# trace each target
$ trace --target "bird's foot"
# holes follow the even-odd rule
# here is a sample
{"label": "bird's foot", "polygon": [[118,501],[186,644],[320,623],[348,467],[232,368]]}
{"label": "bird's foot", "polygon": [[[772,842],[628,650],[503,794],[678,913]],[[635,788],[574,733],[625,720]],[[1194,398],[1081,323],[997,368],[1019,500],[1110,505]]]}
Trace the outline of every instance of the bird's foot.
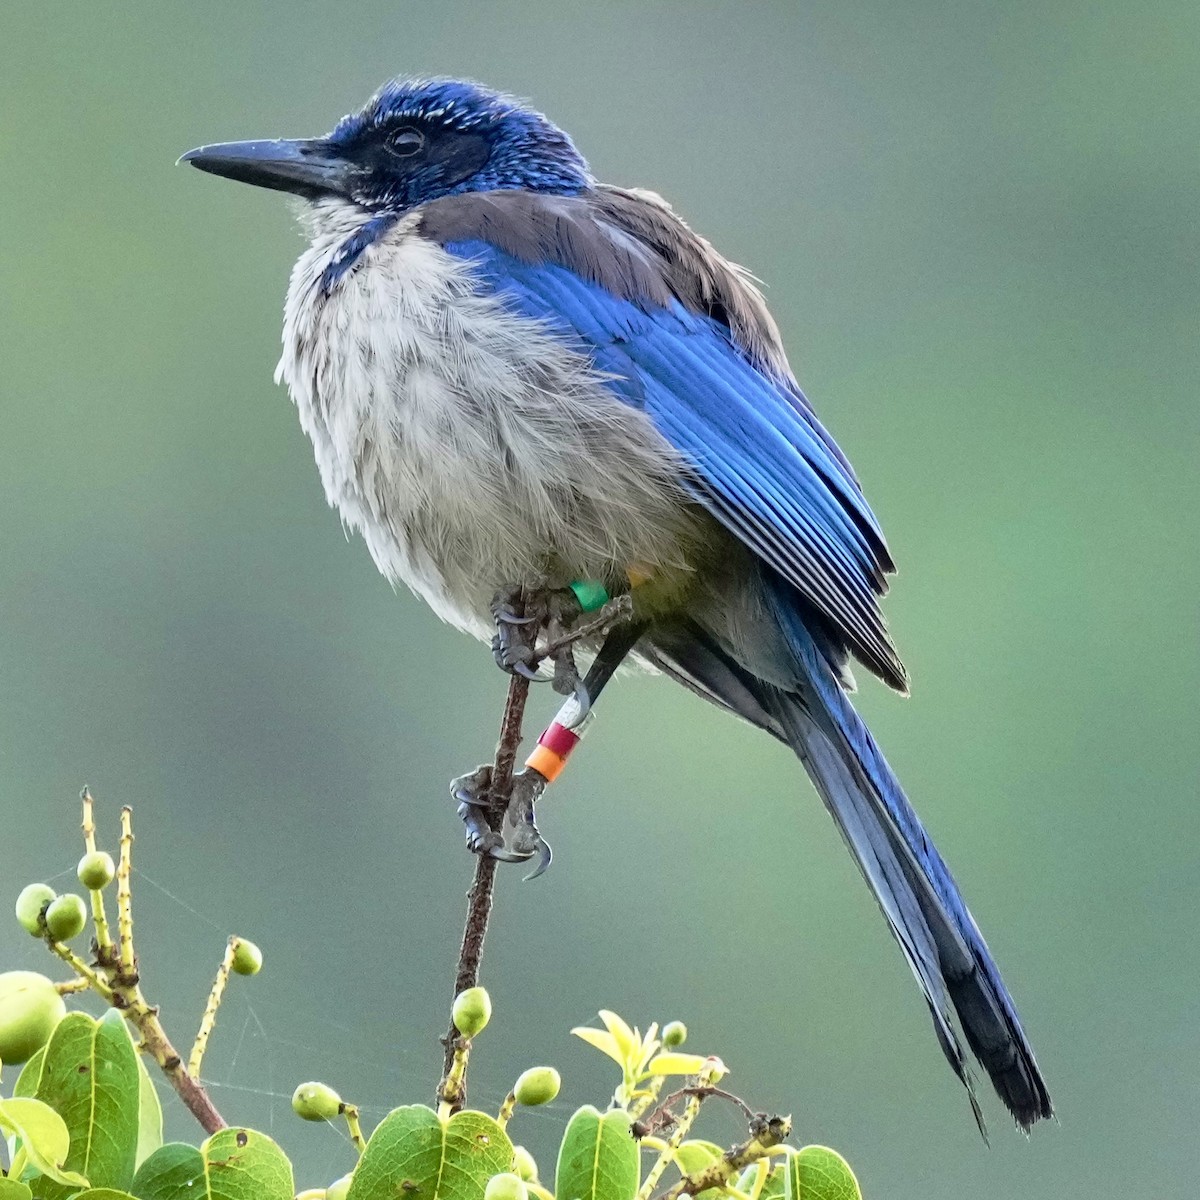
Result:
{"label": "bird's foot", "polygon": [[525,880],[539,877],[550,864],[553,852],[536,826],[534,808],[546,786],[547,780],[536,771],[524,770],[513,776],[511,795],[498,829],[492,829],[488,819],[488,811],[491,805],[492,766],[487,764],[451,782],[451,794],[458,803],[458,812],[466,828],[467,847],[474,853],[485,854],[504,862],[527,862],[537,857],[537,865]]}
{"label": "bird's foot", "polygon": [[[491,644],[498,667],[510,674],[517,674],[534,681],[550,680],[557,694],[576,696],[585,714],[589,704],[574,660],[574,647],[580,640],[606,634],[614,626],[632,616],[632,600],[628,594],[619,595],[609,600],[587,620],[581,620],[586,614],[572,589],[534,589],[512,586],[499,590],[493,598],[491,609],[497,631]],[[539,673],[538,668],[547,659],[553,665],[553,672],[549,676]],[[538,636],[544,628],[547,639],[539,645]]]}
{"label": "bird's foot", "polygon": [[539,660],[536,650],[537,635],[547,616],[545,607],[538,597],[519,587],[509,587],[496,592],[490,608],[497,628],[492,643],[493,656],[499,668],[509,674],[521,675],[530,680],[540,680],[536,667]]}

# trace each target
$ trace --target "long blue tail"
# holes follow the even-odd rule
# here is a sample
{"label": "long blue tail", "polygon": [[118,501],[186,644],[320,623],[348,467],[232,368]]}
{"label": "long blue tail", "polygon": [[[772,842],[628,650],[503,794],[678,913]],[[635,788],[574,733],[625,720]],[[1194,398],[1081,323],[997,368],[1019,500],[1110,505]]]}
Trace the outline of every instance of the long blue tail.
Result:
{"label": "long blue tail", "polygon": [[968,1092],[975,1118],[985,1130],[954,1019],[955,1015],[969,1045],[1019,1126],[1025,1129],[1053,1112],[1048,1092],[1011,1000],[984,940],[942,858],[932,844],[875,741],[851,705],[832,664],[809,630],[789,586],[768,586],[768,598],[796,661],[798,685],[786,689],[758,678],[694,624],[653,633],[654,656],[664,668],[705,697],[745,717],[789,744],[804,764],[874,894],[924,994],[942,1050]]}

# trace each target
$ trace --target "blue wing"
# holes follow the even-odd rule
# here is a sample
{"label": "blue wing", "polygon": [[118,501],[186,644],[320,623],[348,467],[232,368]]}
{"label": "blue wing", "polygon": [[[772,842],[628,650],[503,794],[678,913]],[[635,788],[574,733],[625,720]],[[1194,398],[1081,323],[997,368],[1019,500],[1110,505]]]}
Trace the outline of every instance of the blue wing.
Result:
{"label": "blue wing", "polygon": [[521,314],[544,322],[593,359],[598,370],[612,377],[609,386],[628,403],[643,409],[694,470],[690,486],[698,500],[760,558],[792,584],[823,614],[865,665],[898,688],[905,687],[904,671],[888,635],[878,603],[891,564],[878,526],[847,463],[790,378],[774,377],[754,364],[733,339],[728,327],[710,314],[691,311],[675,298],[660,304],[624,298],[558,262],[527,262],[487,241],[476,238],[445,243],[447,251],[471,261],[490,286]]}

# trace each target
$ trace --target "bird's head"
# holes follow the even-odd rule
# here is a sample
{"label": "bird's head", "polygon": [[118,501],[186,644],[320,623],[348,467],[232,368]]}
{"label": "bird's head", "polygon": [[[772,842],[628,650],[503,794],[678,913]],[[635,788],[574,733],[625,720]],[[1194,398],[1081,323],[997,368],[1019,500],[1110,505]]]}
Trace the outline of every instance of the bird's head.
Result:
{"label": "bird's head", "polygon": [[395,80],[385,85],[360,112],[344,117],[330,134],[320,138],[226,143],[202,146],[181,157],[204,171],[260,186],[294,193],[308,200],[339,199],[371,212],[401,212],[439,197],[462,192],[521,189],[572,195],[590,186],[588,166],[567,135],[540,113],[515,99],[471,82],[446,80]]}

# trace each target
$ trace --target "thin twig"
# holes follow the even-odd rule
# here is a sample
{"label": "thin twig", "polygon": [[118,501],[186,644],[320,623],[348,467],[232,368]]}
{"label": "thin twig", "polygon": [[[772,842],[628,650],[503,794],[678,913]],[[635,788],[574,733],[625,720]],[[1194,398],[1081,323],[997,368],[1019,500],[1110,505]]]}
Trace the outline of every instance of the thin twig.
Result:
{"label": "thin twig", "polygon": [[592,620],[575,626],[561,636],[551,639],[543,646],[537,649],[537,661],[553,656],[557,651],[595,634],[605,632],[615,624],[629,616],[632,611],[632,600],[626,593],[616,597],[606,603]]}
{"label": "thin twig", "polygon": [[135,957],[133,942],[133,928],[131,887],[133,835],[132,831],[131,808],[123,805],[120,816],[121,828],[117,877],[118,929],[118,950],[122,974],[136,978]]}
{"label": "thin twig", "polygon": [[663,1099],[652,1112],[633,1124],[631,1131],[636,1138],[648,1136],[674,1124],[677,1118],[668,1110],[680,1099],[691,1096],[703,1098],[713,1096],[730,1101],[739,1107],[748,1120],[753,1121],[757,1115],[744,1100],[731,1092],[713,1085],[693,1085],[680,1088]]}
{"label": "thin twig", "polygon": [[[529,690],[529,679],[514,674],[510,680],[491,777],[485,816],[491,828],[498,829],[511,797],[517,750],[521,741],[522,723]],[[492,906],[497,859],[481,853],[477,859],[473,882],[467,896],[468,907],[454,984],[454,996],[478,984],[480,962]],[[444,1083],[449,1078],[460,1040],[458,1032],[452,1022],[443,1041],[445,1050],[442,1078]],[[455,1111],[463,1106],[466,1088],[460,1088],[451,1101]],[[443,1102],[443,1086],[439,1084],[438,1095],[439,1103]]]}
{"label": "thin twig", "polygon": [[219,967],[204,1010],[199,1028],[188,1062],[188,1073],[194,1077],[199,1077],[203,1059],[229,979],[239,939],[235,936],[229,938],[222,961]]}
{"label": "thin twig", "polygon": [[684,1176],[680,1181],[654,1199],[657,1200],[676,1200],[685,1194],[694,1197],[710,1189],[723,1187],[743,1169],[767,1155],[791,1135],[791,1117],[770,1117],[760,1114],[751,1124],[748,1141],[730,1149],[717,1161],[698,1171]]}
{"label": "thin twig", "polygon": [[[117,878],[118,902],[118,940],[115,945],[108,937],[106,922],[96,918],[98,936],[93,944],[95,969],[64,945],[47,938],[49,949],[69,965],[87,985],[127,1019],[139,1032],[141,1039],[140,1048],[155,1060],[186,1107],[209,1135],[228,1126],[197,1077],[189,1072],[160,1022],[157,1008],[147,1001],[140,985],[137,956],[133,939],[132,900],[131,887],[133,834],[131,809],[127,806],[121,809],[120,855]],[[92,798],[86,787],[82,793],[84,846],[90,852],[95,849],[95,828]]]}
{"label": "thin twig", "polygon": [[[102,950],[109,948],[112,943],[102,889],[91,889],[90,896],[97,947]],[[83,833],[86,854],[92,854],[97,850],[96,829],[94,814],[94,800],[86,784],[81,792],[82,816],[81,828]]]}

